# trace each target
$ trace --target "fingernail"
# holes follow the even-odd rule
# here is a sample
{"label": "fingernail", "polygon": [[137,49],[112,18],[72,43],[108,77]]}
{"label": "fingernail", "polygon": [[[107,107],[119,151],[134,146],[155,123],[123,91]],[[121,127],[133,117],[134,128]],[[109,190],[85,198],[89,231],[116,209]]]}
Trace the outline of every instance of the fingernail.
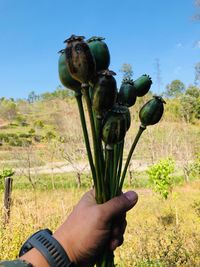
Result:
{"label": "fingernail", "polygon": [[136,193],[132,191],[127,191],[129,192],[124,193],[125,197],[132,203],[136,203],[138,199],[138,197]]}

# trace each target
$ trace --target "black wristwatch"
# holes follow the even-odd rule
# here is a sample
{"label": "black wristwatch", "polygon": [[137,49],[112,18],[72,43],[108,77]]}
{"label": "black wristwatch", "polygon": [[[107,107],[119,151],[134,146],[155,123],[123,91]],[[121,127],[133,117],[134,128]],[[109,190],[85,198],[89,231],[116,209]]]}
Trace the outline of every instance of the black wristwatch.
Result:
{"label": "black wristwatch", "polygon": [[26,253],[31,249],[34,247],[35,248],[40,251],[40,252],[45,258],[51,267],[75,267],[74,263],[70,262],[68,255],[60,244],[56,239],[52,237],[52,232],[48,229],[38,231],[28,238],[28,239],[22,246],[19,253],[19,257],[20,257]]}

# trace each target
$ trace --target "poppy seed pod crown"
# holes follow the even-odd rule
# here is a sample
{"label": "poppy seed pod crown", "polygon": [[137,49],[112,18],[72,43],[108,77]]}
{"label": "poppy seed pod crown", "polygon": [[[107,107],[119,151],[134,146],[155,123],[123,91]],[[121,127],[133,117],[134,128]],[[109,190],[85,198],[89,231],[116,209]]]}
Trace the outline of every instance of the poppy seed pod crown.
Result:
{"label": "poppy seed pod crown", "polygon": [[99,72],[92,94],[92,104],[93,108],[97,114],[99,116],[103,115],[105,112],[112,108],[116,101],[117,93],[117,87],[115,78],[112,76],[116,74],[114,72],[109,70],[104,70],[106,71]]}
{"label": "poppy seed pod crown", "polygon": [[93,56],[89,48],[88,44],[84,41],[84,37],[82,36],[78,36],[72,35],[69,39],[65,40],[65,43],[67,43],[67,46],[65,50],[66,56],[66,61],[72,77],[77,80],[81,83],[84,84],[88,84],[95,74],[96,69],[95,65],[95,61]]}
{"label": "poppy seed pod crown", "polygon": [[136,90],[136,95],[139,97],[141,97],[148,93],[148,91],[149,91],[152,84],[152,81],[150,76],[145,74],[143,75],[134,81],[134,85]]}
{"label": "poppy seed pod crown", "polygon": [[106,145],[113,145],[119,143],[124,139],[127,129],[127,107],[122,106],[118,105],[115,105],[107,114],[104,120],[103,125],[102,134],[102,138]]}
{"label": "poppy seed pod crown", "polygon": [[122,82],[118,96],[118,101],[119,103],[124,105],[128,107],[130,107],[134,105],[136,101],[137,96],[136,94],[136,90],[134,86],[134,83],[132,79],[124,79]]}

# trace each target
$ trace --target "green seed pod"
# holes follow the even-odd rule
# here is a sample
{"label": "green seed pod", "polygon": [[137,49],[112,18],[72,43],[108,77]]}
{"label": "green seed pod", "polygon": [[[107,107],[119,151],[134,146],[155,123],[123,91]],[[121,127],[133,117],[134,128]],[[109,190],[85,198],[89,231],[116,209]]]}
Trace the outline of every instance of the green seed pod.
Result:
{"label": "green seed pod", "polygon": [[159,96],[154,96],[154,98],[148,101],[141,109],[139,113],[139,117],[142,125],[144,126],[153,125],[159,122],[163,114],[164,108],[164,103],[167,103]]}
{"label": "green seed pod", "polygon": [[124,139],[127,129],[127,122],[126,113],[127,109],[126,107],[117,105],[110,111],[108,113],[103,123],[102,134],[102,138],[106,145],[110,145],[111,146],[115,144],[119,143]]}
{"label": "green seed pod", "polygon": [[81,85],[78,81],[73,79],[70,73],[67,65],[66,62],[65,50],[61,50],[60,52],[59,50],[60,55],[58,63],[58,68],[59,76],[61,83],[67,88],[76,91],[80,91],[81,87]]}
{"label": "green seed pod", "polygon": [[136,90],[134,86],[134,82],[130,79],[124,79],[122,82],[118,96],[118,101],[119,103],[128,107],[130,107],[134,105],[135,104],[137,95],[136,94]]}
{"label": "green seed pod", "polygon": [[96,69],[97,73],[99,71],[108,69],[110,62],[110,55],[109,50],[105,42],[102,41],[106,39],[105,38],[99,37],[91,37],[87,42],[90,49],[95,59],[96,65]]}
{"label": "green seed pod", "polygon": [[140,97],[144,96],[150,89],[152,82],[151,77],[145,74],[143,75],[136,80],[135,79],[134,84],[136,91],[136,95]]}
{"label": "green seed pod", "polygon": [[66,55],[67,66],[68,65],[72,77],[78,81],[83,84],[88,84],[89,82],[93,77],[96,69],[95,62],[94,58],[87,43],[83,40],[85,38],[82,36],[78,36],[72,35],[72,36],[64,42],[68,44],[65,51]]}
{"label": "green seed pod", "polygon": [[116,101],[117,93],[117,87],[115,78],[112,76],[116,74],[112,71],[106,70],[99,73],[99,74],[92,93],[92,105],[97,115],[101,117],[107,111],[112,108]]}
{"label": "green seed pod", "polygon": [[111,111],[112,112],[120,114],[123,114],[125,116],[126,120],[126,131],[128,131],[129,127],[130,129],[131,121],[131,117],[130,112],[127,106],[124,106],[116,103],[113,107]]}
{"label": "green seed pod", "polygon": [[127,107],[126,111],[126,115],[125,113],[126,117],[127,123],[126,121],[127,131],[128,131],[130,127],[131,123],[131,117],[129,109]]}

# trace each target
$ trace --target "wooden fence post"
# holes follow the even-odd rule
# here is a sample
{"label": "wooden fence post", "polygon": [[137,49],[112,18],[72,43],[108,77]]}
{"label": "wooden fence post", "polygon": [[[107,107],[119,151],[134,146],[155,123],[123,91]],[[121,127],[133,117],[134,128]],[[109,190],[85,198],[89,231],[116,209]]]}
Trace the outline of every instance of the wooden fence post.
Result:
{"label": "wooden fence post", "polygon": [[5,179],[5,183],[4,200],[4,225],[5,225],[9,222],[10,216],[11,200],[12,185],[13,179],[10,177],[6,177]]}

